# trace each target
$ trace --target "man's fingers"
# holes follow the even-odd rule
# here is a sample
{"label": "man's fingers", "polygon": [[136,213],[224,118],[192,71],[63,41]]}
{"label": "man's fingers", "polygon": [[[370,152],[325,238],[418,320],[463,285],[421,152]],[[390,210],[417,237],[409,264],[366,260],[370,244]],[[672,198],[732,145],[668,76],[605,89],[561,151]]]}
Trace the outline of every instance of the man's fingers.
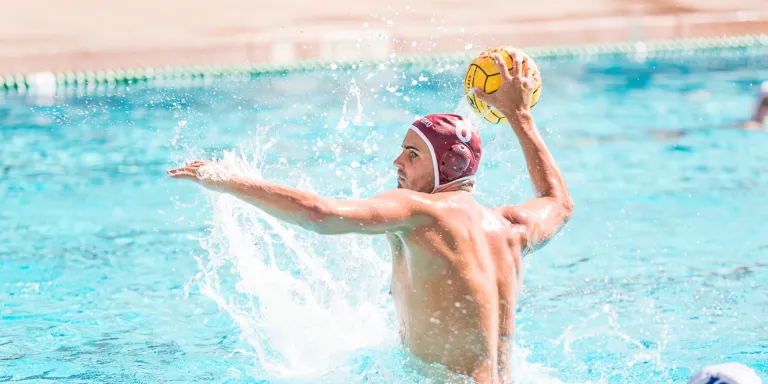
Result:
{"label": "man's fingers", "polygon": [[524,69],[524,74],[526,78],[532,78],[534,73],[534,69],[532,64],[531,66],[531,61],[526,58],[524,58],[524,64],[525,62]]}
{"label": "man's fingers", "polygon": [[525,69],[525,78],[529,83],[534,84],[536,83],[536,72],[529,60],[528,64]]}
{"label": "man's fingers", "polygon": [[186,168],[181,168],[169,170],[167,171],[168,175],[172,177],[173,178],[196,178],[196,172],[190,169],[185,167]]}
{"label": "man's fingers", "polygon": [[185,173],[183,169],[179,168],[181,169],[172,169],[167,171],[167,174],[171,176],[172,177],[176,177],[180,176]]}
{"label": "man's fingers", "polygon": [[195,160],[188,164],[187,167],[200,167],[206,165],[206,162],[201,160]]}
{"label": "man's fingers", "polygon": [[488,94],[484,92],[484,91],[476,87],[472,89],[472,93],[474,93],[477,98],[483,101],[488,102],[489,102],[489,99],[493,99],[493,94]]}
{"label": "man's fingers", "polygon": [[497,53],[493,53],[491,56],[494,61],[495,62],[502,77],[502,80],[511,80],[511,77],[509,73],[509,69],[507,66],[505,61],[501,55]]}
{"label": "man's fingers", "polygon": [[511,71],[514,78],[518,79],[522,77],[522,64],[524,57],[518,52],[514,50],[507,51],[512,59],[512,67]]}

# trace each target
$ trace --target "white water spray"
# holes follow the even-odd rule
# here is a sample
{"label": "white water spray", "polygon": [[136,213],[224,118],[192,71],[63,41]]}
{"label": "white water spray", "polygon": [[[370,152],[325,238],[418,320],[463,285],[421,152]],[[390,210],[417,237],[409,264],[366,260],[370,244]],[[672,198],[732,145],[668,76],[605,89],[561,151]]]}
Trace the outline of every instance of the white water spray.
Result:
{"label": "white water spray", "polygon": [[[198,280],[201,291],[231,315],[242,331],[242,336],[253,349],[254,364],[267,379],[310,378],[339,366],[356,350],[382,345],[392,338],[387,325],[391,313],[382,305],[380,293],[386,286],[389,268],[387,262],[374,253],[370,239],[357,236],[321,237],[283,223],[231,196],[210,192],[208,196],[213,207],[213,216],[210,235],[200,241],[207,254],[199,258],[201,274]],[[258,152],[251,157],[242,153],[227,152],[218,163],[224,170],[257,178],[261,176]],[[234,291],[223,288],[225,279],[234,281]]]}

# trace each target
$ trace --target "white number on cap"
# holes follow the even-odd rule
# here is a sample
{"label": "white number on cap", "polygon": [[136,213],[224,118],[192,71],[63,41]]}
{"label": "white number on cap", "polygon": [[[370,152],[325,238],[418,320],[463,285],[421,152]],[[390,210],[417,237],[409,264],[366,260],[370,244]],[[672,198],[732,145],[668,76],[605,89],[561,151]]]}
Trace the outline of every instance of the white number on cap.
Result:
{"label": "white number on cap", "polygon": [[463,142],[466,143],[470,141],[472,136],[472,133],[470,129],[464,124],[457,124],[456,127],[456,134],[459,139]]}

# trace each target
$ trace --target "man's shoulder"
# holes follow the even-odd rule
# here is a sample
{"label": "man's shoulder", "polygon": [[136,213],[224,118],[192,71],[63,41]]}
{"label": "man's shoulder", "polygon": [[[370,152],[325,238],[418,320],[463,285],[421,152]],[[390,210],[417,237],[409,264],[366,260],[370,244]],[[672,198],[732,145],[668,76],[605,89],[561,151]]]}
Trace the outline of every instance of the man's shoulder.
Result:
{"label": "man's shoulder", "polygon": [[472,216],[482,216],[487,215],[500,216],[498,209],[486,207],[481,204],[471,195],[457,195],[446,193],[441,193],[431,194],[405,189],[395,189],[383,193],[373,198],[376,199],[381,199],[409,208],[412,212],[430,216],[437,218],[454,218],[461,217],[463,213]]}
{"label": "man's shoulder", "polygon": [[[371,201],[376,205],[386,209],[394,209],[403,211],[407,211],[409,215],[431,216],[435,216],[437,206],[436,201],[432,195],[406,189],[395,189],[380,194],[373,197]],[[380,206],[376,201],[380,202]]]}
{"label": "man's shoulder", "polygon": [[406,189],[399,188],[382,193],[373,197],[373,199],[387,200],[399,202],[408,202],[418,204],[428,204],[433,202],[431,195]]}
{"label": "man's shoulder", "polygon": [[436,194],[429,197],[432,209],[435,215],[441,218],[454,221],[459,220],[469,225],[474,222],[478,222],[489,216],[498,216],[498,213],[492,208],[486,207],[476,200],[474,196],[470,194],[453,195],[443,194]]}

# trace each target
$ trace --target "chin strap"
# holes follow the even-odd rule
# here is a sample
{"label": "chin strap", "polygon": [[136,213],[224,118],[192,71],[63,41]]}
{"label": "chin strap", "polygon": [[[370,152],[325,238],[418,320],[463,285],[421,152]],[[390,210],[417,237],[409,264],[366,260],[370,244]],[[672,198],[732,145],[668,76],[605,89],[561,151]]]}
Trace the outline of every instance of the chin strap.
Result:
{"label": "chin strap", "polygon": [[472,176],[468,176],[457,179],[447,183],[446,184],[438,185],[433,189],[431,193],[435,193],[438,189],[462,182],[469,180],[473,180],[474,179],[474,175],[470,175]]}

